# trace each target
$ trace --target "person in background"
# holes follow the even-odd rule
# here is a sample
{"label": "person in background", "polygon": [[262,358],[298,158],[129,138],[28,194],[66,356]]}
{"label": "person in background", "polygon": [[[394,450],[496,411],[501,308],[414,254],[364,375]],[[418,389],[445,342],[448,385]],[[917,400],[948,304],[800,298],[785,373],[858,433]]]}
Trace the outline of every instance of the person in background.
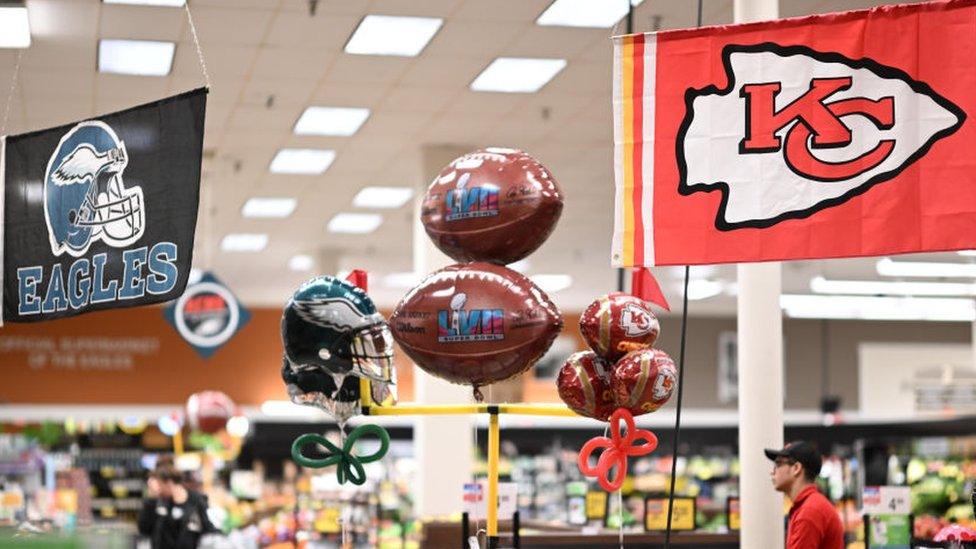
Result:
{"label": "person in background", "polygon": [[774,462],[771,478],[774,488],[788,496],[792,502],[788,523],[786,545],[786,549],[844,549],[844,538],[843,529],[838,512],[826,497],[818,491],[815,481],[821,470],[822,462],[820,454],[811,443],[804,441],[796,441],[788,444],[782,449],[765,449],[765,456]]}
{"label": "person in background", "polygon": [[154,471],[147,482],[147,497],[144,501],[138,519],[139,534],[149,537],[152,549],[196,549],[202,536],[209,533],[218,532],[207,516],[207,498],[203,494],[187,489],[179,471],[169,466],[164,466]]}

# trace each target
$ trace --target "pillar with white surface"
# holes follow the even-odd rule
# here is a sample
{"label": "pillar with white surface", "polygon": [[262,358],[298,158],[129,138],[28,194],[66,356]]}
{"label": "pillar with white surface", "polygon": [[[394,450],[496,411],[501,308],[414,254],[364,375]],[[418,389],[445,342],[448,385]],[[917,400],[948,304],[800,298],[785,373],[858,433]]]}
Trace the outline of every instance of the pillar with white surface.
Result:
{"label": "pillar with white surface", "polygon": [[[415,510],[418,516],[445,515],[458,512],[462,505],[463,484],[472,481],[473,419],[466,416],[418,416],[414,421],[414,450],[418,468],[418,480],[415,492]],[[423,276],[455,262],[436,248],[427,235],[420,220],[420,205],[428,183],[452,160],[470,150],[452,146],[423,146],[422,153],[424,182],[418,188],[413,219],[413,270]],[[469,404],[473,400],[471,387],[456,385],[430,375],[419,368],[414,368],[416,402],[430,404]]]}
{"label": "pillar with white surface", "polygon": [[[741,507],[740,546],[747,548],[775,548],[784,546],[783,496],[772,488],[770,477],[772,464],[763,454],[763,448],[781,448],[783,444],[783,383],[782,316],[779,300],[781,292],[781,265],[777,263],[741,264],[737,267],[738,288],[737,308],[739,444],[740,470],[739,491]],[[734,0],[734,18],[736,23],[774,19],[778,18],[778,0]]]}

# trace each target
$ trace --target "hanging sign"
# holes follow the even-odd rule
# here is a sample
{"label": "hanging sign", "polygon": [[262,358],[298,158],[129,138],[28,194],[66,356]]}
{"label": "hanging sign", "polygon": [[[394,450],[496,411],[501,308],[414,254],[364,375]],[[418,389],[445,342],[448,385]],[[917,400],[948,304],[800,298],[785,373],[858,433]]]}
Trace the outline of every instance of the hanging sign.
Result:
{"label": "hanging sign", "polygon": [[863,256],[976,248],[976,132],[971,123],[976,107],[971,81],[976,1],[961,0],[880,7],[869,10],[754,23],[631,35],[614,38],[615,214],[612,261],[617,267],[718,263]]}
{"label": "hanging sign", "polygon": [[214,275],[206,272],[198,283],[188,286],[182,296],[164,309],[164,315],[167,320],[177,331],[197,352],[203,358],[208,358],[235,335],[250,320],[250,314],[227,287],[222,284]]}
{"label": "hanging sign", "polygon": [[169,301],[181,295],[186,285],[192,259],[199,196],[206,90],[200,89],[135,108],[42,131],[5,137],[0,158],[0,183],[3,280],[2,285],[2,322],[32,322],[62,318],[92,311]]}

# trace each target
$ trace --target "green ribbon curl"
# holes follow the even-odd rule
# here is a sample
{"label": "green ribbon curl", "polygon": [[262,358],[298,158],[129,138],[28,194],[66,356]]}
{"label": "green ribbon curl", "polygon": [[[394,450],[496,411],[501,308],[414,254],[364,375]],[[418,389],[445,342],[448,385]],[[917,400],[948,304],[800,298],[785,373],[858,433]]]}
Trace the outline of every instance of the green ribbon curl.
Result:
{"label": "green ribbon curl", "polygon": [[[366,424],[356,428],[349,433],[341,449],[324,437],[318,434],[312,433],[303,434],[294,441],[291,448],[292,457],[295,462],[304,467],[313,468],[321,468],[337,465],[337,479],[340,484],[344,484],[348,480],[354,484],[361,485],[366,482],[366,474],[363,464],[373,462],[382,458],[388,452],[390,440],[388,432],[383,427],[372,424]],[[366,455],[356,455],[352,453],[352,449],[357,440],[365,435],[375,435],[380,441],[380,448],[372,454]],[[302,448],[311,442],[326,447],[326,457],[318,459],[306,457],[302,452]]]}

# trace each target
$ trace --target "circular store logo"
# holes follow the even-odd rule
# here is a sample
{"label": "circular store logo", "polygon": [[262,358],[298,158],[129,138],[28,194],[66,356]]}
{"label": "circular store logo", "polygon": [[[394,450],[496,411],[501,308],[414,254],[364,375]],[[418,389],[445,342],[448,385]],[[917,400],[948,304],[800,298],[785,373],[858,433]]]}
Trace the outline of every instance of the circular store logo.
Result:
{"label": "circular store logo", "polygon": [[202,357],[206,358],[231,339],[235,334],[249,320],[249,315],[237,300],[232,292],[211,275],[206,274],[199,283],[188,286],[182,296],[172,305],[165,310],[167,318],[179,333]]}

